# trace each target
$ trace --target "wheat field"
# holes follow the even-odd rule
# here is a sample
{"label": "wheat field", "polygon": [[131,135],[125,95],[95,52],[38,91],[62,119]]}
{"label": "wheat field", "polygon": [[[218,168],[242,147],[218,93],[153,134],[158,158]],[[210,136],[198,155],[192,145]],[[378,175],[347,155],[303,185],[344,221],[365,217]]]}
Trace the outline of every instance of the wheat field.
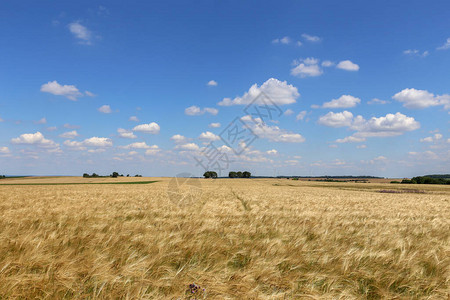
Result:
{"label": "wheat field", "polygon": [[[199,185],[185,185],[174,191],[170,178],[121,178],[115,179],[42,178],[38,179],[3,179],[0,184],[0,299],[61,299],[65,298],[102,299],[405,299],[448,299],[450,295],[450,188],[446,186],[410,186],[379,183],[332,183],[278,179],[236,179],[198,180]],[[153,183],[104,185],[98,184],[66,185],[62,183],[121,181],[157,180]],[[18,183],[59,183],[59,185],[3,185]]]}

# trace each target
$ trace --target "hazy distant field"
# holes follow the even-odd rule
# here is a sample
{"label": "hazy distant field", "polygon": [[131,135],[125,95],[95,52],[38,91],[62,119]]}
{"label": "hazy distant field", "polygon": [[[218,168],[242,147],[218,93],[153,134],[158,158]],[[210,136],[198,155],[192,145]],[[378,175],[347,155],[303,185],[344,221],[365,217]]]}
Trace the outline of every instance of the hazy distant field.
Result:
{"label": "hazy distant field", "polygon": [[[398,185],[379,183],[332,183],[278,179],[237,179],[199,180],[201,186],[183,187],[179,195],[172,185],[170,200],[167,193],[170,178],[112,178],[89,179],[65,177],[32,179],[3,179],[0,183],[0,299],[19,298],[124,298],[189,299],[193,294],[198,299],[281,299],[316,298],[369,299],[388,298],[407,299],[447,299],[450,295],[450,186],[412,185]],[[148,184],[100,185],[1,185],[9,183],[60,183],[156,181]],[[202,287],[195,295],[187,289],[192,282]]]}

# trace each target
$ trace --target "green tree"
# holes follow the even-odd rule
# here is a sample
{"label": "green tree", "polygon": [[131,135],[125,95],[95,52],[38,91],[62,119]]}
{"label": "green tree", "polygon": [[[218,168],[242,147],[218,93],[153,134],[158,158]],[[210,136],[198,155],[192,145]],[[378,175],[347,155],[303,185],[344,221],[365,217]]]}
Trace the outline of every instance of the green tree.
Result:
{"label": "green tree", "polygon": [[239,178],[243,178],[243,173],[240,171],[237,172],[237,177]]}
{"label": "green tree", "polygon": [[120,175],[119,174],[118,172],[113,172],[111,175],[111,177],[116,178]]}
{"label": "green tree", "polygon": [[216,172],[212,171],[207,171],[202,175],[206,178],[217,178],[218,176]]}
{"label": "green tree", "polygon": [[244,178],[250,178],[251,177],[251,173],[247,171],[245,171],[242,173],[243,177]]}
{"label": "green tree", "polygon": [[236,172],[232,171],[230,171],[229,174],[229,178],[237,178],[238,177]]}

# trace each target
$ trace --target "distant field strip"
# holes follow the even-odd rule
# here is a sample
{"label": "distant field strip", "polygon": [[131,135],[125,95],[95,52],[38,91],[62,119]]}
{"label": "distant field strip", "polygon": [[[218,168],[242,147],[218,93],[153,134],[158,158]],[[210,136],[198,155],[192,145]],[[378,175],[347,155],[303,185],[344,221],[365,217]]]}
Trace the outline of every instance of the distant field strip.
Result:
{"label": "distant field strip", "polygon": [[10,186],[12,185],[17,186],[34,185],[32,186],[47,185],[52,185],[50,186],[59,185],[116,185],[137,184],[148,184],[157,182],[159,181],[139,181],[137,182],[89,182],[81,183],[83,182],[75,183],[11,183],[1,184],[0,182],[0,186]]}

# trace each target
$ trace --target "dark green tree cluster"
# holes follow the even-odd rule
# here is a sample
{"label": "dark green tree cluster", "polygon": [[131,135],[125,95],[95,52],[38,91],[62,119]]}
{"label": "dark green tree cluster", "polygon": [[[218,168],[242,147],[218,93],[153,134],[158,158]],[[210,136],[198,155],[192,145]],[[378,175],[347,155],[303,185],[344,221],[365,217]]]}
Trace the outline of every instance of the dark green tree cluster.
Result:
{"label": "dark green tree cluster", "polygon": [[242,172],[240,171],[236,172],[234,171],[230,171],[229,174],[229,178],[249,178],[251,177],[251,173],[247,171]]}
{"label": "dark green tree cluster", "polygon": [[202,175],[206,178],[217,178],[218,176],[216,172],[212,171],[207,171]]}
{"label": "dark green tree cluster", "polygon": [[413,177],[411,180],[407,179],[403,179],[401,183],[404,184],[450,184],[450,180],[442,178],[436,178],[425,176],[416,176],[418,177]]}
{"label": "dark green tree cluster", "polygon": [[[116,178],[119,177],[124,177],[124,175],[117,172],[114,172],[108,176],[102,176],[95,173],[92,173],[92,175],[85,173],[83,174],[83,178],[91,178],[108,177]],[[137,174],[133,177],[142,177],[142,175]],[[127,173],[127,177],[130,177],[129,173],[128,175]]]}

